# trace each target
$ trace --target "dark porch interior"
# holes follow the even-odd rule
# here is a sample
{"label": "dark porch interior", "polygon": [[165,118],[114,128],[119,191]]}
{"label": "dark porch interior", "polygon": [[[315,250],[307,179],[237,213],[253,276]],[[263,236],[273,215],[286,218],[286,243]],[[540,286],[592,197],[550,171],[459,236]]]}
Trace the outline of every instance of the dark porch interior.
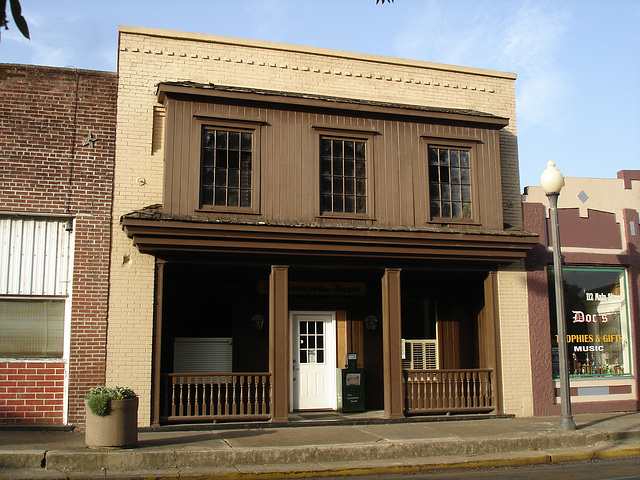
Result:
{"label": "dark porch interior", "polygon": [[[230,338],[232,342],[231,371],[236,372],[269,372],[269,327],[268,282],[270,266],[166,263],[163,274],[161,362],[161,374],[194,372],[175,371],[174,348],[176,338]],[[479,318],[484,307],[484,284],[487,272],[402,270],[402,337],[406,339],[438,339],[439,369],[471,369],[485,366],[479,354]],[[326,310],[344,312],[341,318],[352,327],[346,328],[343,348],[338,348],[338,368],[345,367],[344,352],[358,351],[360,366],[365,370],[365,407],[369,412],[384,409],[380,285],[382,274],[380,269],[364,269],[291,267],[289,277],[290,285],[316,285],[338,284],[342,287],[357,285],[353,292],[327,293],[290,289],[289,310]],[[368,315],[375,315],[379,321],[377,328],[368,331],[363,322]],[[251,320],[257,314],[265,318],[262,328],[257,330]]]}

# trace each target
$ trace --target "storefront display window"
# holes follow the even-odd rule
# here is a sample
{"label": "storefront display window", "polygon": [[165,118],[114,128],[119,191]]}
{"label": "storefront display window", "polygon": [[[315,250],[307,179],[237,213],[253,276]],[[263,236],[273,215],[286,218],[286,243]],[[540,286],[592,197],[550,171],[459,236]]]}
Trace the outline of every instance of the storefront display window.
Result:
{"label": "storefront display window", "polygon": [[[628,316],[625,275],[625,271],[621,269],[581,268],[563,268],[568,361],[571,376],[605,376],[631,374]],[[558,376],[558,350],[553,269],[549,268],[548,277],[551,317],[551,335],[554,376]]]}

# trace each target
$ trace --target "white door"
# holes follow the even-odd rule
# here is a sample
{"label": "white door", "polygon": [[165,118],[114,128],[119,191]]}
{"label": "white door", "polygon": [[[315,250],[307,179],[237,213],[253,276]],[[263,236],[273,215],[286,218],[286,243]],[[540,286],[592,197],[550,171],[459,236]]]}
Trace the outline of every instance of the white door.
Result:
{"label": "white door", "polygon": [[291,402],[292,410],[301,410],[336,409],[336,357],[335,312],[292,312],[291,316],[292,328],[292,375]]}

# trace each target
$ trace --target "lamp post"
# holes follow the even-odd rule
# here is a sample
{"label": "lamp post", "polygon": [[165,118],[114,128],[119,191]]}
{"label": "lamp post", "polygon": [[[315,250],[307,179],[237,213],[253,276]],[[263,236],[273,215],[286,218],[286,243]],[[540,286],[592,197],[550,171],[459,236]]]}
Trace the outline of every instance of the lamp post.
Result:
{"label": "lamp post", "polygon": [[556,169],[554,161],[549,161],[546,165],[546,169],[540,177],[541,187],[549,199],[552,237],[555,289],[558,342],[559,367],[561,400],[561,413],[560,426],[567,430],[575,430],[576,426],[573,420],[571,408],[569,374],[568,365],[564,298],[563,287],[563,276],[562,269],[557,206],[559,194],[564,184],[564,179],[561,173]]}

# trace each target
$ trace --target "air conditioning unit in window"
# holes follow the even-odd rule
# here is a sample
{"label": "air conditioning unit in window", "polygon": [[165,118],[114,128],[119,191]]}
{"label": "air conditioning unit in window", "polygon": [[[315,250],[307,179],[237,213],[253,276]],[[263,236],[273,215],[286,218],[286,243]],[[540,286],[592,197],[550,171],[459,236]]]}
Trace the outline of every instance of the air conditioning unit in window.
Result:
{"label": "air conditioning unit in window", "polygon": [[405,370],[418,370],[439,369],[438,356],[437,340],[432,339],[408,340],[402,339],[402,368]]}

